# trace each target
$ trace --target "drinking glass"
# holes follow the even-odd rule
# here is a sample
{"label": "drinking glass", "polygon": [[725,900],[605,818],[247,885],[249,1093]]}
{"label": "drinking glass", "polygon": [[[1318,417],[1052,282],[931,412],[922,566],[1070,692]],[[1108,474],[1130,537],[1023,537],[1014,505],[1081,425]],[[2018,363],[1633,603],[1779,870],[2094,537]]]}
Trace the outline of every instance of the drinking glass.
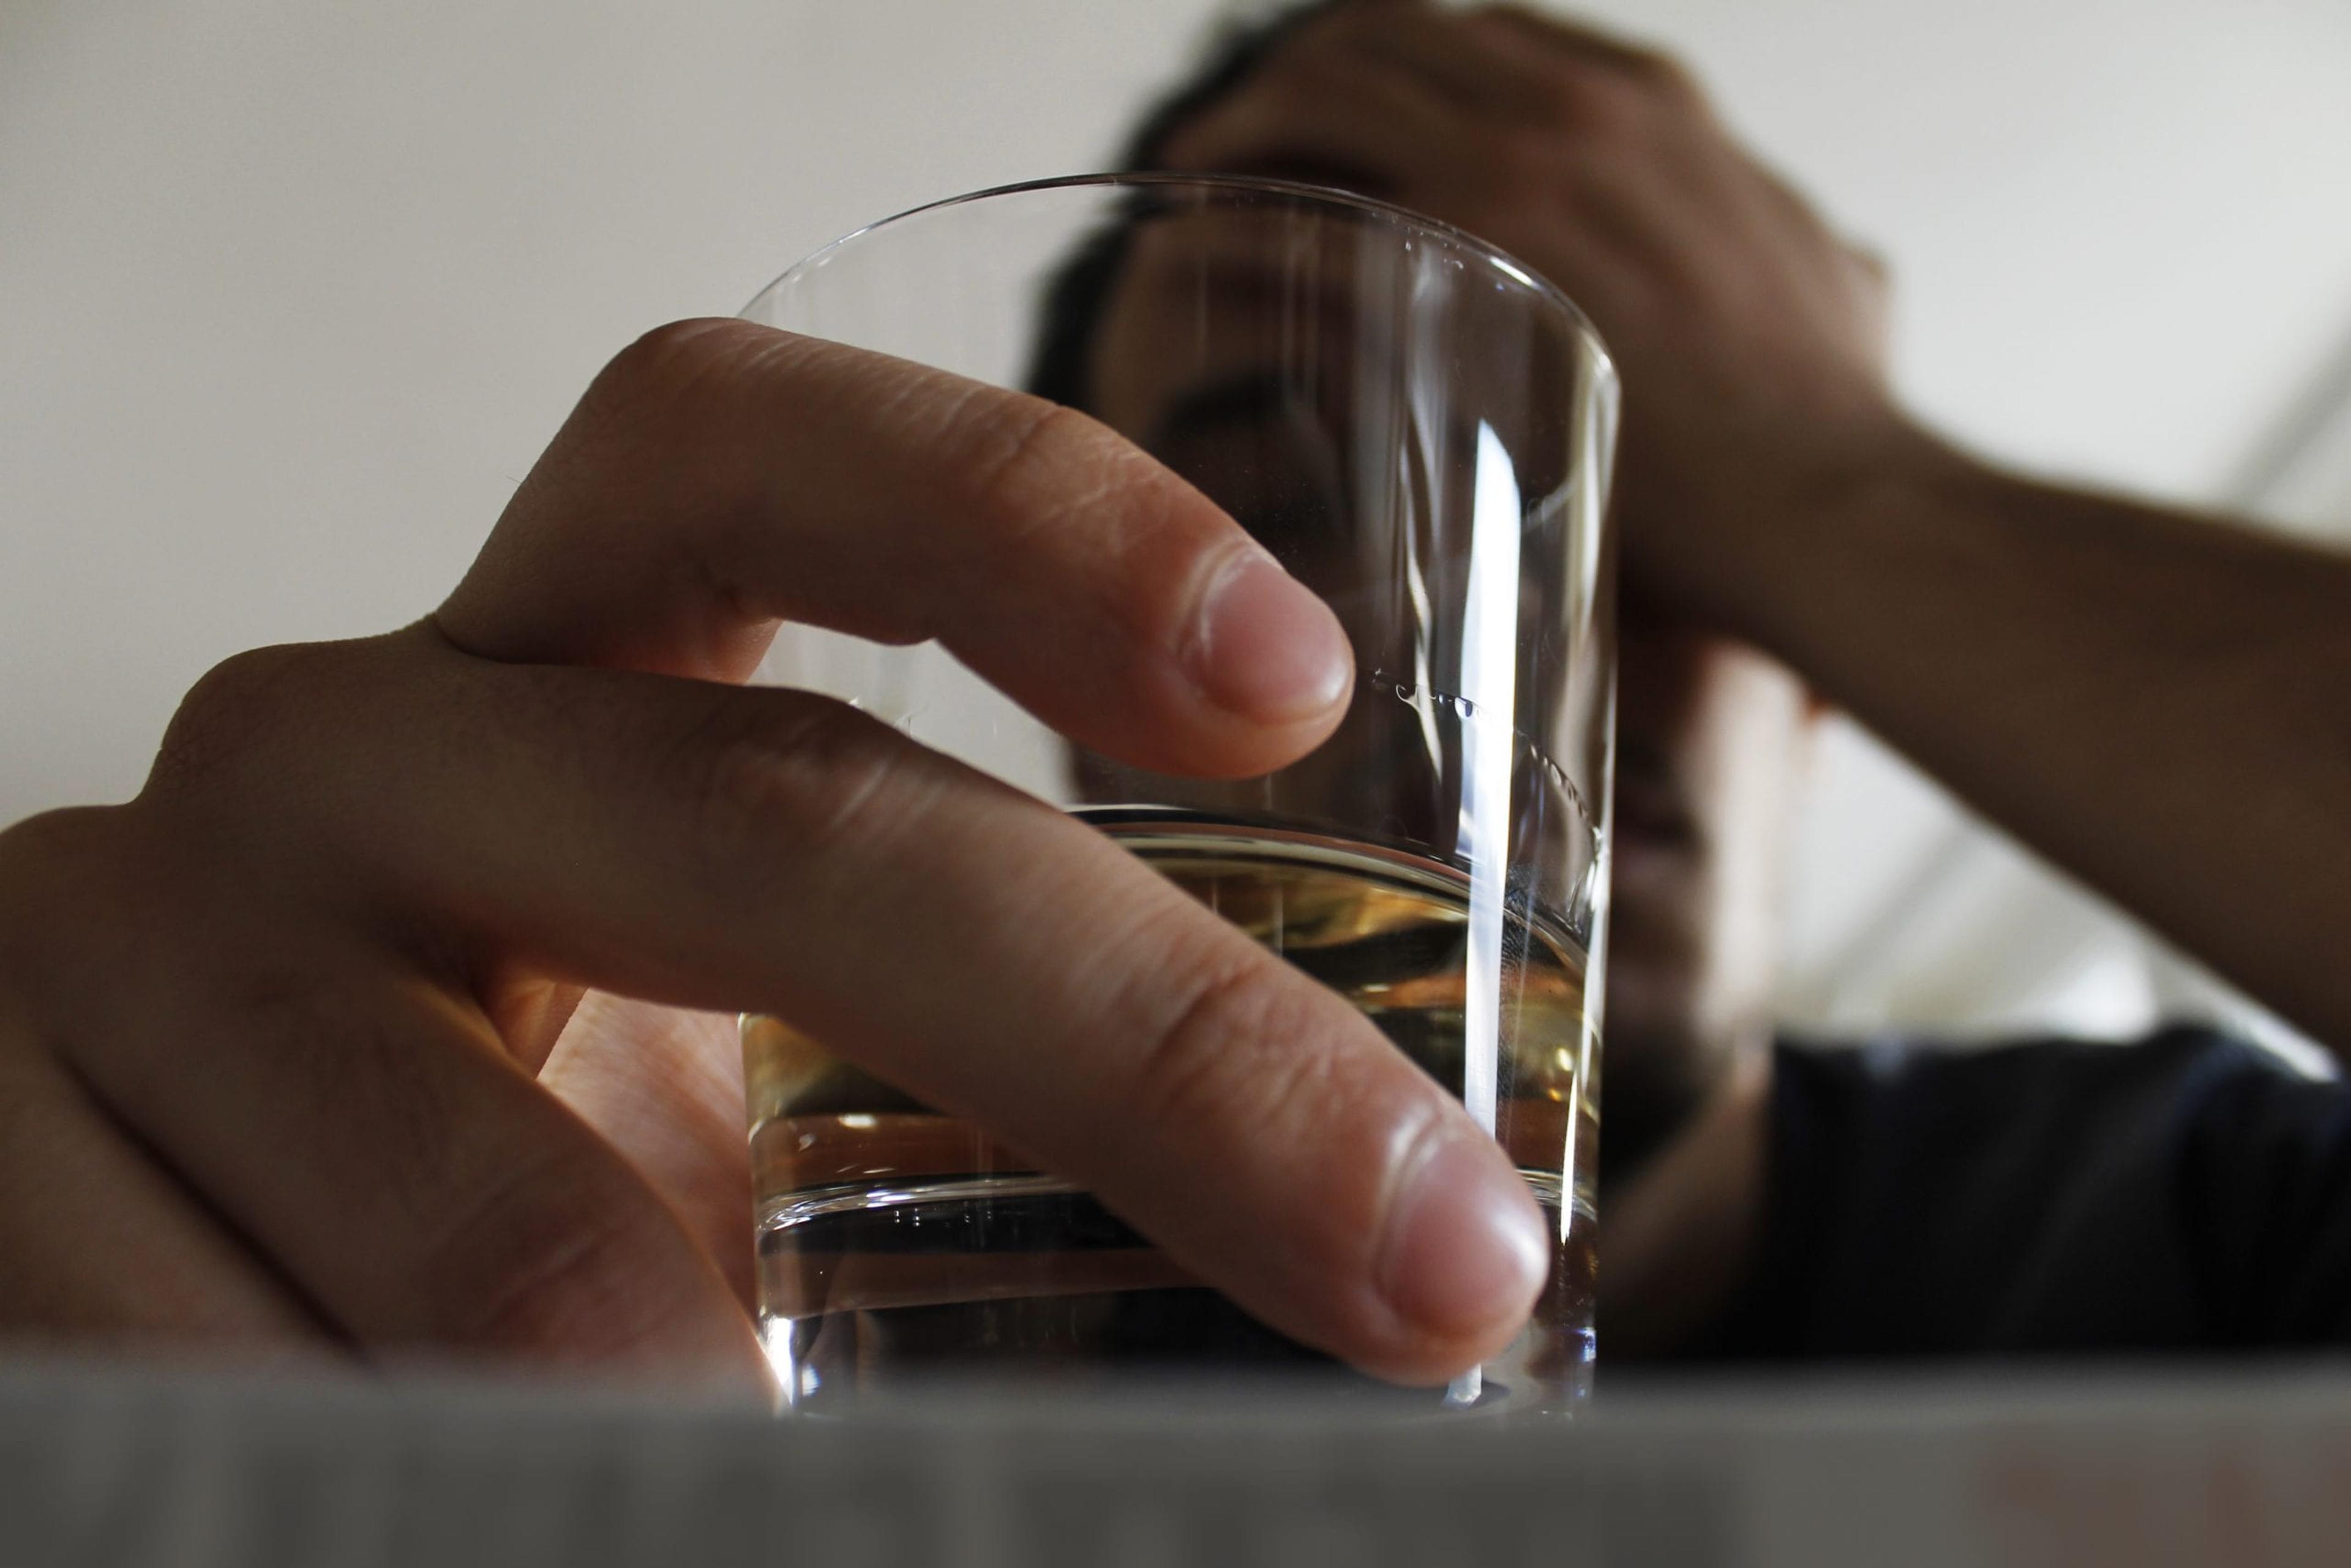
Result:
{"label": "drinking glass", "polygon": [[[843,697],[934,747],[1078,815],[1354,1005],[1501,1142],[1556,1227],[1551,1273],[1531,1322],[1506,1352],[1444,1390],[1395,1397],[1496,1411],[1569,1411],[1584,1396],[1593,1355],[1593,1186],[1614,706],[1613,557],[1603,518],[1616,416],[1616,381],[1599,339],[1561,292],[1494,248],[1437,222],[1338,192],[1258,179],[1105,175],[1036,183],[935,204],[857,232],[793,267],[746,308],[749,319],[909,359],[1072,405],[1121,432],[1219,504],[1339,614],[1358,664],[1345,719],[1321,747],[1279,772],[1235,782],[1152,774],[1081,748],[1029,715],[935,644],[898,648],[794,625],[779,633],[761,678]],[[951,1375],[1261,1375],[1336,1366],[1259,1324],[1173,1263],[1086,1192],[831,1053],[785,1017],[742,1020],[755,1176],[760,1328],[789,1406],[819,1411]]]}

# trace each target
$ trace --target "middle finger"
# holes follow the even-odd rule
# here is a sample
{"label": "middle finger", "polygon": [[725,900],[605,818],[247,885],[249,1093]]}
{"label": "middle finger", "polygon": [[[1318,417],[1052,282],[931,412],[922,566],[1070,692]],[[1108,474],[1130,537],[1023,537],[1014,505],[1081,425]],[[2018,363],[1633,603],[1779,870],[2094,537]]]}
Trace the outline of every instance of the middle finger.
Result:
{"label": "middle finger", "polygon": [[[924,747],[855,710],[800,692],[732,688],[624,673],[493,666],[443,653],[430,679],[411,664],[357,698],[364,730],[323,749],[354,758],[371,814],[347,826],[360,862],[336,883],[393,892],[397,907],[463,914],[478,943],[567,978],[675,1006],[777,1014],[839,1054],[946,1112],[977,1122],[1047,1169],[1083,1183],[1183,1262],[1290,1334],[1399,1378],[1437,1379],[1507,1343],[1541,1282],[1550,1249],[1530,1192],[1491,1138],[1360,1014],[1082,823]],[[444,739],[426,764],[398,738],[437,727]]]}

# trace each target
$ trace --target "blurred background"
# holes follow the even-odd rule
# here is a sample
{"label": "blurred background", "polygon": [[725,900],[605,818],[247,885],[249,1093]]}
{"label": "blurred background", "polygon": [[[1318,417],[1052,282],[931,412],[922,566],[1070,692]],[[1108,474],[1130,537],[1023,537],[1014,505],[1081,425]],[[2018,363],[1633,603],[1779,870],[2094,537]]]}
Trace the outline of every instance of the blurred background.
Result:
{"label": "blurred background", "polygon": [[[132,794],[177,696],[204,668],[242,646],[383,631],[429,610],[461,573],[511,490],[601,361],[647,325],[733,309],[795,257],[851,227],[943,193],[1102,165],[1137,105],[1185,66],[1220,18],[1257,9],[1202,0],[702,0],[646,4],[428,0],[350,7],[275,0],[0,0],[0,825],[47,807]],[[1956,436],[2033,469],[2322,531],[2351,528],[2351,4],[2320,0],[1601,0],[1580,10],[1689,57],[1743,133],[1896,269],[1899,382],[1913,402]],[[2162,1011],[2217,1015],[2295,1050],[2292,1037],[1970,817],[1861,733],[1840,725],[1826,738],[1793,902],[1785,1016],[1823,1032],[1928,1026],[1978,1037],[2028,1025],[2126,1034]]]}

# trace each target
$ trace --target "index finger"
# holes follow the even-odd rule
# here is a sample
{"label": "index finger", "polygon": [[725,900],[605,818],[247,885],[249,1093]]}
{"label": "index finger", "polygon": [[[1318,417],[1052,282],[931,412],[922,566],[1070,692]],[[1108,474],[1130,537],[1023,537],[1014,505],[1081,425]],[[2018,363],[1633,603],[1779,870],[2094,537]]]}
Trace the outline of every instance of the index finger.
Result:
{"label": "index finger", "polygon": [[1046,401],[841,345],[724,319],[682,323],[648,335],[610,365],[519,491],[474,568],[436,618],[443,632],[465,651],[506,662],[600,664],[732,680],[749,674],[778,619],[793,619],[893,643],[935,638],[1065,736],[1134,765],[1167,772],[1247,777],[1292,760],[1335,727],[1353,683],[1352,656],[1336,618],[1212,502],[1102,424]]}

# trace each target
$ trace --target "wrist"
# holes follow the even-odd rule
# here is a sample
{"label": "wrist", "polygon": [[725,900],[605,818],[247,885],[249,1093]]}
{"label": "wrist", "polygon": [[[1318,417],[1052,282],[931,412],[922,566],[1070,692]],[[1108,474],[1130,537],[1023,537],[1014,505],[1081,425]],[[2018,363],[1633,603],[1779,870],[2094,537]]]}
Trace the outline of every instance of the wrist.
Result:
{"label": "wrist", "polygon": [[1734,481],[1711,497],[1690,499],[1688,515],[1657,550],[1630,545],[1633,571],[1657,595],[1698,622],[1774,651],[1782,651],[1797,623],[1823,610],[1839,587],[1865,573],[1880,547],[1900,536],[1920,532],[1922,520],[1940,510],[1935,497],[1991,480],[1991,470],[1896,409],[1799,455],[1782,442],[1759,442],[1770,455],[1725,476]]}

